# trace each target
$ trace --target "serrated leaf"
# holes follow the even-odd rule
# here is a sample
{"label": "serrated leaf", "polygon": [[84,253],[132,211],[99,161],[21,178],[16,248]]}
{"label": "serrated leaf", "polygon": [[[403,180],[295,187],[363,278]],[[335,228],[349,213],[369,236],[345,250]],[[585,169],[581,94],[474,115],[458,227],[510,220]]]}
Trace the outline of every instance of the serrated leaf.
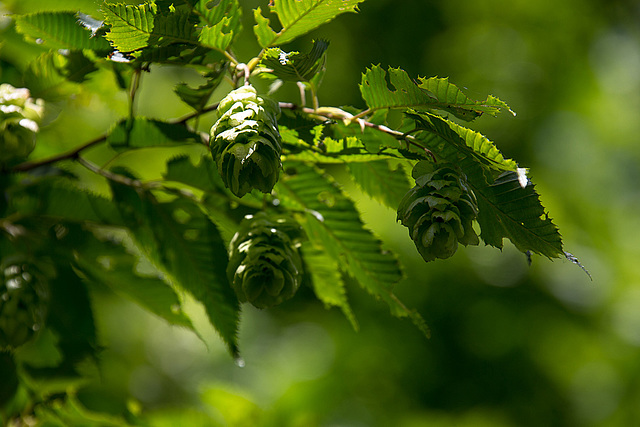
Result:
{"label": "serrated leaf", "polygon": [[43,217],[54,218],[66,221],[83,222],[91,222],[99,224],[122,225],[122,219],[118,211],[111,201],[106,198],[84,189],[79,188],[68,178],[59,177],[39,180],[25,187],[19,187],[15,190],[20,192],[12,196],[13,203],[24,214],[37,215]]}
{"label": "serrated leaf", "polygon": [[376,161],[353,163],[348,163],[348,169],[353,179],[362,190],[374,199],[395,210],[404,196],[412,187],[407,178],[405,171],[399,166],[393,169],[388,160],[376,160]]}
{"label": "serrated leaf", "polygon": [[83,83],[87,78],[87,76],[97,70],[94,62],[89,59],[80,51],[73,51],[63,54],[54,51],[43,53],[30,63],[24,75],[25,84],[30,88],[32,96],[49,100],[57,100],[58,98],[66,96],[76,90],[77,86],[75,83]]}
{"label": "serrated leaf", "polygon": [[218,87],[222,80],[227,69],[226,63],[224,64],[212,64],[212,66],[218,65],[214,69],[214,70],[206,75],[207,82],[195,88],[190,86],[185,83],[179,83],[174,87],[174,91],[180,98],[184,102],[197,111],[202,110],[206,105],[214,90]]}
{"label": "serrated leaf", "polygon": [[530,251],[550,257],[563,256],[561,237],[556,227],[547,216],[532,185],[522,188],[516,171],[512,170],[504,171],[498,179],[494,180],[496,162],[487,162],[488,156],[478,156],[478,149],[472,149],[464,139],[450,127],[452,123],[438,116],[409,114],[416,122],[418,128],[427,131],[415,135],[419,140],[435,153],[438,158],[458,166],[466,175],[470,186],[476,195],[479,211],[477,220],[481,227],[481,237],[487,244],[500,248],[504,237],[509,238],[516,247],[523,252]]}
{"label": "serrated leaf", "polygon": [[135,256],[127,252],[124,247],[113,240],[98,240],[89,230],[81,230],[77,227],[70,231],[74,233],[74,242],[82,242],[74,244],[75,264],[91,282],[102,284],[118,294],[130,299],[148,311],[162,318],[171,324],[185,327],[193,331],[193,326],[187,315],[182,312],[180,299],[173,289],[159,277],[141,276],[135,272],[137,261]]}
{"label": "serrated leaf", "polygon": [[237,0],[221,0],[215,7],[210,0],[199,0],[193,8],[200,15],[203,26],[200,33],[199,38],[200,43],[204,45],[221,51],[225,51],[240,32],[242,28],[241,15],[241,10]]}
{"label": "serrated leaf", "polygon": [[107,143],[116,150],[122,150],[142,148],[153,146],[171,146],[197,143],[201,143],[201,139],[199,135],[191,131],[181,124],[174,124],[140,117],[136,117],[132,122],[127,119],[122,120],[114,126],[107,137]]}
{"label": "serrated leaf", "polygon": [[449,112],[461,119],[468,121],[472,120],[484,113],[496,116],[503,109],[515,115],[506,103],[491,95],[482,101],[473,100],[469,98],[456,86],[448,81],[448,78],[443,78],[433,77],[427,79],[419,78],[420,83],[419,87],[426,90],[435,95],[439,103],[436,108]]}
{"label": "serrated leaf", "polygon": [[101,54],[105,54],[111,50],[109,43],[103,37],[92,37],[92,31],[85,28],[79,21],[78,13],[70,12],[41,12],[37,13],[24,15],[18,15],[14,17],[17,31],[25,35],[29,40],[40,43],[45,47],[52,49],[70,49],[77,50],[88,49],[93,50]]}
{"label": "serrated leaf", "polygon": [[393,287],[403,276],[399,262],[395,255],[382,247],[381,241],[370,231],[366,229],[353,202],[342,193],[334,181],[313,166],[295,162],[287,162],[283,169],[288,172],[280,180],[276,186],[277,193],[285,205],[304,210],[307,218],[302,224],[311,244],[323,248],[329,256],[336,260],[343,272],[351,276],[365,289],[374,296],[381,298],[388,304],[393,314],[400,317],[410,316],[421,329],[425,324],[416,321],[420,316],[406,308],[393,293]]}
{"label": "serrated leaf", "polygon": [[330,21],[341,14],[349,12],[356,12],[358,4],[365,0],[274,0],[274,6],[270,6],[270,11],[276,13],[282,28],[278,33],[271,28],[269,20],[263,16],[260,6],[254,10],[254,17],[256,21],[254,32],[260,45],[264,48],[287,43]]}
{"label": "serrated leaf", "polygon": [[324,67],[326,49],[328,48],[329,42],[321,39],[319,40],[314,40],[312,48],[308,54],[302,54],[298,52],[285,52],[279,48],[270,48],[266,50],[261,61],[262,65],[272,70],[270,73],[285,81],[301,81],[308,82]]}
{"label": "serrated leaf", "polygon": [[303,244],[301,249],[305,262],[305,269],[311,275],[313,288],[316,295],[325,305],[339,307],[357,332],[359,328],[358,323],[348,302],[346,292],[345,285],[341,275],[339,266],[336,260],[320,247],[315,246],[311,244]]}
{"label": "serrated leaf", "polygon": [[[362,96],[370,110],[388,109],[392,108],[413,109],[418,111],[441,110],[449,112],[455,116],[464,120],[473,120],[484,112],[495,115],[503,108],[510,110],[507,104],[492,96],[483,101],[474,101],[467,97],[454,85],[448,82],[448,79],[432,78],[428,79],[420,78],[416,81],[410,78],[404,70],[390,67],[388,73],[389,83],[387,80],[387,73],[379,65],[374,65],[363,74],[360,89]],[[390,82],[392,89],[388,86]]]}
{"label": "serrated leaf", "polygon": [[[463,156],[472,158],[491,172],[516,171],[518,166],[516,162],[511,159],[505,159],[494,143],[483,135],[477,132],[459,125],[451,121],[430,113],[410,113],[406,115],[419,123],[418,129],[432,133],[428,138],[429,142],[429,148],[438,158],[444,151],[444,156],[449,157]],[[456,160],[451,162],[455,164]]]}
{"label": "serrated leaf", "polygon": [[105,22],[111,27],[106,37],[119,52],[131,52],[146,47],[154,28],[155,18],[157,11],[157,5],[153,2],[147,2],[139,5],[132,5],[104,3],[102,9],[105,16]]}
{"label": "serrated leaf", "polygon": [[532,183],[522,188],[515,172],[505,172],[492,184],[480,190],[481,197],[478,197],[478,221],[481,227],[481,237],[487,244],[501,248],[503,238],[507,238],[522,252],[531,251],[551,258],[564,256],[562,241],[561,235],[542,205]]}
{"label": "serrated leaf", "polygon": [[186,199],[177,199],[168,203],[160,203],[150,194],[112,183],[114,199],[123,216],[132,225],[131,232],[141,248],[151,261],[176,284],[190,293],[203,304],[211,323],[224,341],[232,355],[238,356],[237,331],[239,316],[239,303],[227,279],[225,272],[228,261],[226,248],[216,227],[200,209],[196,204]]}

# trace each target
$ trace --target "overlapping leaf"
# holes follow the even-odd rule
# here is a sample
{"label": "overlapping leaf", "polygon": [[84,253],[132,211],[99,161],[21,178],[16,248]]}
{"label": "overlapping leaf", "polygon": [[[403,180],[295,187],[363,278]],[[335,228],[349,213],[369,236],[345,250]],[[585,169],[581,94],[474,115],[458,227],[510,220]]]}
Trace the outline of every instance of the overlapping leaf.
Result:
{"label": "overlapping leaf", "polygon": [[29,40],[36,41],[46,47],[53,49],[69,49],[76,50],[89,49],[101,53],[105,53],[111,50],[109,43],[102,37],[92,37],[92,32],[83,27],[79,22],[77,14],[72,12],[42,12],[31,14],[14,16],[17,31],[25,35]]}
{"label": "overlapping leaf", "polygon": [[133,149],[154,146],[169,146],[202,142],[199,135],[189,130],[185,126],[178,124],[174,124],[140,117],[136,117],[132,122],[125,119],[116,124],[107,137],[107,143],[117,150]]}
{"label": "overlapping leaf", "polygon": [[166,283],[158,277],[142,277],[135,272],[137,261],[136,257],[126,251],[124,247],[111,240],[101,240],[94,237],[92,233],[76,226],[71,228],[67,227],[73,235],[74,244],[75,264],[90,281],[101,284],[110,288],[116,293],[130,299],[152,313],[175,325],[186,327],[193,330],[190,319],[180,310],[180,299],[173,289]]}
{"label": "overlapping leaf", "polygon": [[282,28],[277,32],[272,29],[268,18],[263,17],[260,6],[254,10],[254,17],[256,21],[254,31],[260,45],[264,48],[286,43],[330,21],[339,15],[348,12],[355,12],[359,3],[365,0],[275,0],[274,5],[270,7],[270,11],[276,13]]}
{"label": "overlapping leaf", "polygon": [[329,45],[328,41],[320,39],[313,42],[313,46],[311,50],[308,54],[304,54],[297,52],[285,52],[279,48],[270,48],[266,50],[262,59],[262,65],[272,70],[271,73],[282,80],[289,81],[310,81],[323,66],[325,59],[325,52]]}
{"label": "overlapping leaf", "polygon": [[123,216],[132,224],[137,224],[131,230],[136,240],[150,260],[176,284],[189,292],[204,306],[211,323],[216,329],[234,356],[238,356],[237,329],[239,318],[239,305],[225,274],[225,269],[228,262],[226,248],[217,229],[197,205],[186,199],[177,199],[168,203],[159,203],[152,195],[113,183],[112,188],[114,199]]}
{"label": "overlapping leaf", "polygon": [[354,162],[348,163],[348,169],[353,179],[363,191],[373,198],[387,206],[395,210],[404,196],[412,186],[409,182],[405,171],[399,166],[392,168],[388,160],[378,160],[367,162]]}
{"label": "overlapping leaf", "polygon": [[200,0],[194,5],[194,10],[201,18],[202,28],[199,37],[200,44],[222,51],[227,49],[242,28],[241,15],[241,10],[237,0],[221,0],[215,7],[210,0]]}
{"label": "overlapping leaf", "polygon": [[360,86],[361,93],[370,110],[397,108],[406,109],[412,109],[420,111],[431,110],[444,110],[463,120],[472,120],[485,112],[494,116],[502,109],[510,110],[507,104],[495,97],[489,96],[485,101],[476,101],[469,98],[459,89],[454,85],[448,82],[448,79],[434,78],[427,79],[421,78],[417,81],[411,79],[405,71],[398,68],[389,68],[388,77],[392,88],[388,87],[387,74],[380,66],[374,65],[363,74]]}
{"label": "overlapping leaf", "polygon": [[415,119],[419,129],[424,130],[416,135],[419,140],[435,153],[438,158],[456,165],[465,173],[477,199],[479,211],[477,219],[481,227],[481,237],[486,243],[499,248],[503,245],[503,238],[509,238],[516,247],[523,252],[530,251],[550,257],[563,256],[561,237],[556,227],[547,216],[533,185],[529,184],[524,188],[520,185],[517,174],[514,170],[506,170],[498,179],[494,179],[496,169],[495,162],[487,162],[488,157],[484,155],[479,157],[477,149],[472,149],[467,141],[451,127],[452,123],[437,116],[426,114],[409,114]]}
{"label": "overlapping leaf", "polygon": [[91,73],[98,70],[94,63],[89,59],[80,51],[71,51],[64,54],[54,51],[43,53],[31,62],[24,74],[24,78],[25,82],[30,89],[32,96],[42,98],[48,100],[57,100],[58,98],[66,96],[77,90],[77,83],[81,83],[85,81]]}
{"label": "overlapping leaf", "polygon": [[[286,204],[307,211],[306,220],[302,224],[311,243],[317,248],[323,248],[329,256],[336,260],[343,271],[355,278],[362,287],[372,294],[383,299],[389,306],[395,316],[408,316],[427,334],[427,330],[421,318],[414,312],[406,308],[393,294],[393,287],[403,276],[398,260],[392,253],[382,247],[380,240],[365,228],[352,201],[345,196],[331,179],[312,166],[295,162],[289,162],[283,167],[290,173],[282,177],[276,188],[279,196],[283,198]],[[331,292],[339,295],[342,290],[336,289]],[[332,286],[342,286],[339,282]]]}

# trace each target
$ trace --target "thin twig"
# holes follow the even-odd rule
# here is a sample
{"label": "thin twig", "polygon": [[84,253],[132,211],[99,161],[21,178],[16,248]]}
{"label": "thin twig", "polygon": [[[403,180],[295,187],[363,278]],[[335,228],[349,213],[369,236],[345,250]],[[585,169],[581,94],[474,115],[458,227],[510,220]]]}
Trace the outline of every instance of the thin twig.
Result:
{"label": "thin twig", "polygon": [[[369,122],[361,118],[367,110],[348,119],[362,124],[365,126],[390,135],[399,140],[405,141],[408,145],[412,145],[422,150],[436,162],[438,162],[433,152],[426,147],[419,143],[418,139],[412,135],[394,130],[386,126]],[[328,119],[337,120],[343,120],[344,117],[326,112],[319,112],[315,109],[304,107],[300,108],[294,104],[290,103],[280,103],[280,108],[294,110],[298,109],[307,114],[311,114],[324,117]]]}

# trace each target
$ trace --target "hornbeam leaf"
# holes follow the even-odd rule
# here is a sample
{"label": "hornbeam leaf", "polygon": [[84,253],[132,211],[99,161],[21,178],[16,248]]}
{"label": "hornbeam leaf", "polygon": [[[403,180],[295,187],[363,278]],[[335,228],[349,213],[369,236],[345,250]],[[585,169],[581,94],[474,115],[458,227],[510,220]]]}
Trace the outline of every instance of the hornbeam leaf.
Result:
{"label": "hornbeam leaf", "polygon": [[418,111],[441,110],[446,111],[461,119],[469,121],[474,119],[485,112],[494,116],[503,108],[511,111],[507,104],[495,97],[489,96],[485,101],[474,101],[467,97],[454,85],[448,82],[448,79],[434,78],[427,79],[421,78],[417,81],[412,80],[405,71],[398,68],[389,68],[388,73],[389,82],[394,89],[389,88],[387,80],[387,73],[380,66],[374,65],[363,74],[360,88],[362,96],[370,110],[388,109],[392,108],[413,109]]}
{"label": "hornbeam leaf", "polygon": [[181,309],[180,299],[173,289],[159,277],[140,276],[135,272],[137,261],[135,256],[127,252],[123,246],[111,240],[101,240],[97,238],[88,230],[80,230],[78,226],[72,227],[66,226],[70,233],[75,233],[73,241],[76,266],[82,271],[89,281],[104,285],[116,293],[130,299],[148,311],[162,318],[171,324],[185,327],[194,331],[192,323],[185,313]]}
{"label": "hornbeam leaf", "polygon": [[282,80],[289,81],[310,81],[322,68],[325,61],[325,52],[329,45],[328,41],[320,39],[321,40],[314,40],[312,50],[307,54],[302,54],[298,52],[291,52],[287,53],[279,48],[270,48],[266,50],[262,60],[262,65],[272,70],[271,73]]}
{"label": "hornbeam leaf", "polygon": [[305,210],[307,219],[301,223],[312,245],[323,248],[329,256],[336,260],[343,272],[353,277],[360,285],[374,296],[382,298],[390,307],[392,314],[400,317],[409,316],[424,333],[428,334],[421,317],[403,305],[392,292],[394,286],[403,276],[398,259],[389,251],[383,248],[381,242],[370,230],[366,229],[353,202],[342,193],[334,181],[313,166],[295,162],[286,162],[283,169],[288,172],[283,176],[275,187],[279,196],[285,205]]}
{"label": "hornbeam leaf", "polygon": [[218,230],[198,206],[189,200],[180,198],[168,203],[159,203],[150,193],[135,190],[112,182],[114,199],[123,216],[132,226],[131,231],[138,244],[153,264],[176,284],[193,295],[204,307],[211,323],[218,332],[233,356],[238,356],[237,331],[239,319],[239,303],[227,279],[225,272],[228,261],[227,251]]}
{"label": "hornbeam leaf", "polygon": [[428,137],[430,143],[428,148],[438,157],[444,149],[446,157],[452,149],[459,156],[466,156],[471,157],[491,171],[517,171],[518,166],[516,162],[511,159],[505,159],[494,143],[483,135],[479,133],[436,115],[428,113],[410,113],[405,114],[419,123],[418,130],[425,131],[432,134]]}
{"label": "hornbeam leaf", "polygon": [[400,165],[393,170],[388,160],[378,160],[368,162],[357,162],[348,163],[348,169],[353,179],[363,191],[386,206],[396,210],[404,196],[412,187],[407,178],[408,177]]}
{"label": "hornbeam leaf", "polygon": [[25,187],[20,187],[20,193],[13,196],[14,202],[21,211],[25,213],[67,221],[80,222],[89,222],[93,223],[119,226],[123,225],[123,221],[118,211],[111,201],[106,198],[76,186],[70,179],[61,177],[37,180]]}
{"label": "hornbeam leaf", "polygon": [[481,228],[481,237],[485,243],[499,248],[503,247],[503,238],[508,238],[520,250],[524,252],[529,251],[551,257],[563,256],[561,236],[544,209],[534,188],[530,182],[524,189],[520,183],[516,170],[506,170],[494,181],[494,176],[496,172],[495,161],[489,161],[489,157],[478,153],[494,151],[483,150],[464,139],[451,127],[452,123],[437,116],[426,114],[407,114],[415,120],[420,131],[416,136],[419,141],[430,149],[438,158],[456,165],[466,174],[469,184],[477,198],[479,211],[477,220]]}
{"label": "hornbeam leaf", "polygon": [[139,5],[130,5],[106,3],[103,4],[103,11],[105,16],[105,20],[111,27],[106,37],[113,45],[117,49],[121,52],[131,52],[146,47],[154,28],[154,23],[157,12],[157,5],[153,2],[147,2]]}
{"label": "hornbeam leaf", "polygon": [[504,172],[494,183],[479,190],[478,205],[479,212],[478,221],[481,227],[481,237],[487,244],[500,248],[502,247],[502,240],[505,236],[522,252],[531,251],[551,258],[564,256],[562,238],[557,228],[542,205],[533,184],[529,183],[525,188],[521,187],[516,172]]}
{"label": "hornbeam leaf", "polygon": [[302,252],[305,262],[305,268],[312,277],[313,288],[316,295],[326,306],[335,306],[339,307],[352,325],[355,331],[359,329],[357,320],[348,302],[344,282],[340,273],[338,263],[322,248],[305,242],[302,246]]}
{"label": "hornbeam leaf", "polygon": [[16,30],[26,36],[28,40],[40,43],[44,46],[53,49],[67,49],[76,50],[89,49],[104,54],[112,50],[109,44],[103,37],[92,37],[92,31],[85,28],[79,21],[78,14],[71,12],[41,12],[32,14],[22,15],[15,16],[16,26]]}
{"label": "hornbeam leaf", "polygon": [[199,37],[200,43],[204,45],[221,51],[225,51],[242,28],[241,15],[241,9],[237,0],[221,0],[215,7],[210,0],[199,0],[194,7],[194,11],[200,16],[200,20],[203,25]]}
{"label": "hornbeam leaf", "polygon": [[61,98],[78,89],[76,83],[81,83],[85,81],[88,75],[98,70],[93,61],[89,59],[80,51],[70,51],[63,54],[55,51],[50,51],[42,54],[31,62],[24,74],[24,79],[26,84],[30,89],[32,96],[46,99],[47,100],[57,100],[60,96]]}
{"label": "hornbeam leaf", "polygon": [[443,78],[433,77],[427,79],[419,78],[420,83],[419,87],[426,90],[435,95],[438,100],[439,104],[436,108],[452,113],[457,117],[464,120],[469,121],[485,113],[495,116],[504,108],[515,116],[515,113],[511,110],[507,104],[496,97],[490,95],[483,101],[473,100],[469,98],[456,86],[448,81],[448,78]]}
{"label": "hornbeam leaf", "polygon": [[339,15],[348,12],[356,12],[358,4],[365,0],[275,0],[274,5],[270,7],[270,11],[276,13],[282,28],[278,33],[270,27],[269,19],[264,17],[260,7],[254,9],[254,17],[256,21],[254,32],[260,45],[264,48],[287,43],[298,37],[307,33],[325,23],[330,21]]}
{"label": "hornbeam leaf", "polygon": [[125,119],[116,124],[107,137],[107,143],[113,148],[117,150],[121,150],[150,147],[151,146],[170,146],[196,143],[200,143],[201,139],[199,135],[189,130],[184,126],[179,124],[175,124],[139,117],[137,117],[131,122]]}

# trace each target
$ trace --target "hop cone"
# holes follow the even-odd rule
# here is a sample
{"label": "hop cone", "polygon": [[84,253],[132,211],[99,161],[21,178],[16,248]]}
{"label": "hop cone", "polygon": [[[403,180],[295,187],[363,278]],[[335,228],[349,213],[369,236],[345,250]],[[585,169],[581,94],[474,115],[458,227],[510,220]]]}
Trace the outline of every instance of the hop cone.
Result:
{"label": "hop cone", "polygon": [[8,84],[0,84],[0,165],[10,164],[24,159],[32,152],[35,147],[38,122],[42,117],[44,109],[42,100],[33,101],[28,90],[24,88],[15,88]]}
{"label": "hop cone", "polygon": [[416,185],[404,197],[399,206],[397,218],[402,224],[408,228],[410,236],[423,258],[428,262],[438,258],[445,259],[453,255],[456,251],[459,243],[466,245],[477,245],[479,241],[478,237],[472,227],[472,223],[477,215],[477,203],[474,195],[467,185],[466,177],[451,166],[444,166],[436,169],[434,165],[428,162],[419,162],[413,170]]}
{"label": "hop cone", "polygon": [[283,216],[271,217],[262,211],[254,216],[249,215],[242,221],[240,231],[235,234],[230,244],[230,259],[227,270],[227,275],[241,303],[247,301],[259,308],[266,308],[275,306],[293,297],[300,285],[302,278],[302,262],[297,247],[302,232],[299,225],[291,219]]}
{"label": "hop cone", "polygon": [[35,266],[27,262],[20,262],[16,259],[0,262],[0,350],[16,348],[30,340],[43,324],[47,309],[48,297],[47,281]]}
{"label": "hop cone", "polygon": [[279,113],[278,104],[258,96],[254,87],[245,85],[229,93],[220,103],[217,110],[219,118],[211,129],[210,147],[220,174],[226,187],[237,196],[241,197],[255,188],[265,193],[269,193],[277,181],[281,166],[281,141],[276,118]]}

